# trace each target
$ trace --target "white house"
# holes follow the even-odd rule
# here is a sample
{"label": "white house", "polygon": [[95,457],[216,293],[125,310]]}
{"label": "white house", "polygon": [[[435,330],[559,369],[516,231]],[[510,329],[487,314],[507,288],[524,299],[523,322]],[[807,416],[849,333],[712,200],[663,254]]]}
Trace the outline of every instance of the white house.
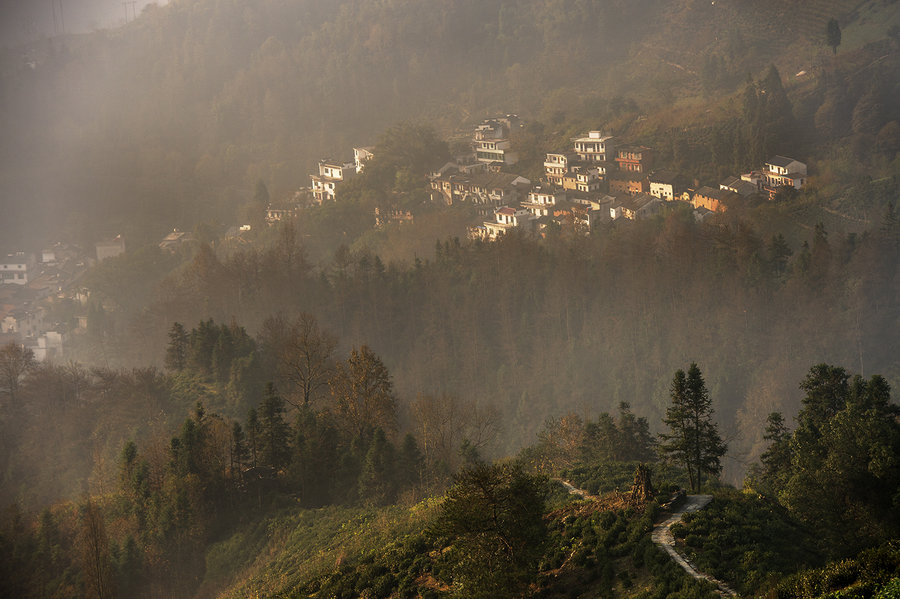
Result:
{"label": "white house", "polygon": [[522,125],[517,115],[507,115],[503,117],[486,120],[476,127],[473,137],[473,147],[478,161],[485,163],[498,163],[508,165],[515,164],[518,160],[518,155],[511,150],[510,136],[513,130]]}
{"label": "white house", "polygon": [[570,193],[568,198],[572,203],[582,205],[594,211],[600,211],[606,214],[610,214],[609,210],[610,206],[614,202],[616,198],[607,194],[599,193],[590,193],[586,194],[580,193]]}
{"label": "white house", "polygon": [[528,195],[527,201],[522,202],[522,207],[536,217],[547,216],[549,215],[553,206],[566,199],[566,192],[549,189],[538,186],[532,189]]}
{"label": "white house", "polygon": [[63,351],[64,336],[60,333],[56,331],[48,331],[34,338],[34,344],[29,344],[29,349],[31,349],[36,360],[42,362],[50,358],[58,359],[62,357]]}
{"label": "white house", "polygon": [[599,131],[591,131],[585,136],[574,139],[574,148],[576,153],[581,160],[590,163],[611,161],[615,158],[614,145],[614,138],[611,136],[605,136]]}
{"label": "white house", "polygon": [[476,204],[491,204],[495,205],[512,204],[520,201],[520,197],[531,184],[530,180],[518,175],[510,173],[477,172],[467,176],[459,174],[445,174],[431,179],[432,201],[442,201],[450,206],[456,202],[468,202]]}
{"label": "white house", "polygon": [[318,174],[311,175],[311,191],[315,201],[320,204],[327,200],[334,200],[336,185],[351,178],[357,173],[356,164],[352,162],[343,162],[337,161],[323,160],[318,163]]}
{"label": "white house", "polygon": [[750,181],[746,181],[741,178],[734,176],[732,176],[721,182],[719,188],[724,191],[729,191],[743,197],[748,197],[756,194],[759,190],[758,186]]}
{"label": "white house", "polygon": [[649,194],[665,201],[672,201],[678,197],[684,190],[686,186],[685,182],[682,177],[677,174],[670,171],[658,171],[649,176]]}
{"label": "white house", "polygon": [[769,188],[774,189],[783,186],[790,186],[796,189],[800,189],[804,186],[807,176],[807,165],[792,158],[777,155],[765,163],[765,178],[766,184]]}
{"label": "white house", "polygon": [[0,263],[0,283],[5,284],[13,284],[24,285],[31,281],[35,276],[36,259],[33,254],[22,252],[15,252],[7,255]]}
{"label": "white house", "polygon": [[480,226],[470,229],[470,237],[486,240],[494,240],[512,230],[518,228],[526,230],[530,230],[532,225],[533,217],[528,210],[521,208],[515,208],[508,206],[504,206],[494,210],[495,221],[486,221]]}
{"label": "white house", "polygon": [[568,173],[571,166],[578,162],[578,156],[573,152],[562,152],[560,153],[546,153],[544,164],[545,177],[550,184],[561,187],[563,186],[563,180]]}
{"label": "white house", "polygon": [[576,165],[570,168],[569,173],[563,177],[563,188],[585,192],[596,192],[600,190],[601,181],[598,168],[591,166]]}

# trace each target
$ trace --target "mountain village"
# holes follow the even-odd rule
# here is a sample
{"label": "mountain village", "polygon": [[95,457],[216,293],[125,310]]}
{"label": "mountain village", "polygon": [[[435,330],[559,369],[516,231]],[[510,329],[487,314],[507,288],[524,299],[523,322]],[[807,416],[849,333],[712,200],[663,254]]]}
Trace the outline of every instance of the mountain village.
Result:
{"label": "mountain village", "polygon": [[[493,240],[514,229],[529,233],[544,234],[549,226],[589,233],[599,224],[622,218],[635,220],[659,214],[667,203],[676,202],[690,205],[697,221],[704,221],[714,214],[724,212],[730,203],[755,197],[773,199],[784,189],[802,190],[807,181],[807,164],[793,158],[775,155],[756,170],[731,176],[714,186],[702,185],[696,180],[656,165],[652,148],[629,144],[599,130],[593,130],[573,139],[571,147],[545,153],[543,177],[536,183],[514,171],[520,156],[512,149],[511,135],[525,124],[518,116],[511,114],[485,120],[475,128],[471,138],[471,152],[456,157],[429,176],[430,201],[447,205],[472,204],[485,219],[482,223],[469,227],[470,239]],[[340,200],[340,184],[363,172],[367,161],[373,157],[373,147],[358,147],[353,149],[354,161],[321,160],[308,189],[295,193],[290,201],[269,205],[265,219],[270,225],[295,216],[304,205]],[[376,227],[392,222],[411,222],[415,217],[410,211],[376,209]]]}
{"label": "mountain village", "polygon": [[[428,175],[429,201],[440,205],[473,205],[483,221],[468,227],[468,238],[490,242],[512,231],[544,236],[550,229],[585,234],[618,219],[641,219],[660,214],[667,205],[688,205],[699,223],[725,211],[730,203],[757,198],[773,199],[785,190],[801,190],[807,182],[807,164],[790,157],[775,155],[757,170],[730,176],[716,186],[704,185],[679,173],[656,166],[653,148],[626,143],[597,129],[571,140],[572,146],[545,153],[542,180],[535,182],[514,172],[520,156],[512,149],[511,135],[525,124],[518,116],[511,114],[482,121],[471,134],[471,152],[456,157]],[[97,241],[93,253],[62,243],[43,250],[39,256],[19,251],[5,256],[0,263],[0,343],[15,340],[31,350],[37,360],[62,359],[67,336],[87,329],[88,315],[79,315],[76,328],[46,321],[43,301],[53,297],[74,299],[87,311],[90,293],[79,281],[91,265],[126,252],[123,236]],[[341,184],[362,173],[376,150],[370,146],[353,148],[353,161],[320,160],[317,173],[310,174],[311,187],[294,192],[288,200],[266,206],[265,221],[272,226],[299,216],[303,208],[341,200]],[[171,254],[197,245],[193,233],[175,229],[159,241],[158,248]],[[374,226],[403,225],[416,221],[411,210],[375,208]],[[222,238],[238,239],[252,227],[245,225],[231,227]]]}

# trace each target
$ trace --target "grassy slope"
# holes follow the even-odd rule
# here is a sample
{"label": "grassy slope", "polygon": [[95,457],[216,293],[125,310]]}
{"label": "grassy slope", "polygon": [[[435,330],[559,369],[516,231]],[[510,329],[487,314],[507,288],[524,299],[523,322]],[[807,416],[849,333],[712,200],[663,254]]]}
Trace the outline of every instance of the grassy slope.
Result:
{"label": "grassy slope", "polygon": [[[395,597],[442,596],[446,587],[433,577],[442,567],[438,556],[444,552],[423,533],[439,502],[427,500],[411,507],[394,506],[377,509],[355,508],[331,508],[285,514],[254,525],[211,547],[207,556],[207,576],[198,597],[213,597],[216,588],[228,587],[218,597],[277,596],[304,597],[321,593],[325,596],[361,596]],[[712,597],[705,584],[692,581],[649,541],[649,531],[658,511],[655,505],[627,509],[621,496],[614,493],[595,501],[577,501],[557,486],[548,500],[546,520],[550,536],[532,589],[539,597],[550,598],[579,596],[660,597]]]}
{"label": "grassy slope", "polygon": [[434,502],[426,500],[411,507],[361,508],[328,507],[317,510],[290,510],[279,516],[257,523],[210,548],[207,554],[207,573],[200,596],[212,596],[213,589],[229,587],[220,597],[270,596],[284,593],[332,573],[344,563],[355,564],[367,557],[389,551],[391,546],[403,543],[404,539],[421,531],[434,509]]}

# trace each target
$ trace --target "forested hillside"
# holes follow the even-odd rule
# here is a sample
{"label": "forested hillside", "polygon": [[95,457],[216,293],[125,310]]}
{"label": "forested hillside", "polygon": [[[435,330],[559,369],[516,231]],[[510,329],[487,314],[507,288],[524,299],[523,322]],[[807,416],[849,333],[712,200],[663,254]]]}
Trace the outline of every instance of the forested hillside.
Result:
{"label": "forested hillside", "polygon": [[[809,21],[808,3],[756,2],[566,1],[532,0],[525,2],[457,0],[435,4],[421,0],[374,3],[357,0],[243,3],[230,0],[180,0],[163,7],[148,7],[140,18],[121,28],[87,35],[53,38],[2,53],[3,192],[17,226],[4,231],[10,244],[51,241],[61,235],[92,243],[101,236],[127,232],[137,244],[176,225],[187,230],[199,222],[232,222],[258,179],[265,180],[277,198],[309,183],[306,175],[319,157],[348,153],[350,146],[370,143],[388,126],[402,120],[428,121],[445,135],[494,112],[513,112],[550,121],[575,110],[596,119],[595,109],[617,96],[635,97],[645,114],[705,91],[728,91],[775,60],[789,73],[821,61],[819,31],[797,37],[798,23]],[[834,16],[852,21],[852,3],[831,3]]]}
{"label": "forested hillside", "polygon": [[[208,247],[150,291],[148,308],[95,316],[78,343],[83,354],[100,356],[103,364],[138,364],[138,370],[103,367],[92,374],[71,365],[46,365],[22,390],[27,419],[6,422],[16,432],[10,456],[8,492],[44,501],[77,493],[80,478],[108,477],[121,443],[131,434],[142,440],[166,430],[198,399],[223,416],[241,417],[262,398],[268,380],[296,403],[296,381],[278,369],[271,352],[300,334],[290,324],[302,313],[312,314],[340,355],[364,344],[372,348],[394,375],[399,430],[412,430],[418,396],[450,397],[493,414],[496,431],[487,455],[507,455],[530,443],[546,418],[571,411],[589,419],[626,401],[658,430],[667,400],[668,372],[692,360],[702,366],[730,452],[724,463],[726,480],[740,482],[747,465],[763,451],[766,415],[777,410],[789,421],[800,409],[799,381],[808,364],[820,361],[850,364],[861,374],[881,373],[895,389],[899,382],[897,336],[900,235],[897,215],[889,210],[874,229],[862,235],[834,235],[821,226],[796,245],[777,235],[764,237],[742,218],[703,226],[687,210],[656,221],[621,222],[601,236],[535,240],[513,235],[490,245],[440,241],[433,260],[386,265],[374,254],[342,249],[323,270],[309,266],[290,227],[270,250],[249,249],[218,258]],[[196,375],[168,381],[157,368],[180,364],[166,357],[177,323],[203,333],[195,349]],[[41,414],[59,409],[68,414],[47,437]],[[309,395],[318,408],[333,404],[326,388]],[[212,324],[229,329],[228,335],[208,335]],[[115,279],[97,290],[119,289]]]}

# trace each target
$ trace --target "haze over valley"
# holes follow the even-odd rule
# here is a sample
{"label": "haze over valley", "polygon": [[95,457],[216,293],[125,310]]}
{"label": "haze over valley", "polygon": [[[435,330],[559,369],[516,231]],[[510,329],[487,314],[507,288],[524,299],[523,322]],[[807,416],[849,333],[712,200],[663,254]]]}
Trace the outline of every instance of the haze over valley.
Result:
{"label": "haze over valley", "polygon": [[[4,3],[0,79],[0,419],[3,519],[0,528],[0,593],[14,596],[650,597],[707,596],[713,587],[684,573],[650,538],[653,526],[679,510],[679,487],[714,499],[671,529],[675,550],[740,594],[815,597],[853,585],[862,596],[893,597],[900,565],[900,423],[895,399],[900,382],[900,5],[894,1],[425,0],[171,0],[167,4]],[[811,570],[842,560],[843,578]],[[507,515],[504,522],[478,520],[495,508]]]}

